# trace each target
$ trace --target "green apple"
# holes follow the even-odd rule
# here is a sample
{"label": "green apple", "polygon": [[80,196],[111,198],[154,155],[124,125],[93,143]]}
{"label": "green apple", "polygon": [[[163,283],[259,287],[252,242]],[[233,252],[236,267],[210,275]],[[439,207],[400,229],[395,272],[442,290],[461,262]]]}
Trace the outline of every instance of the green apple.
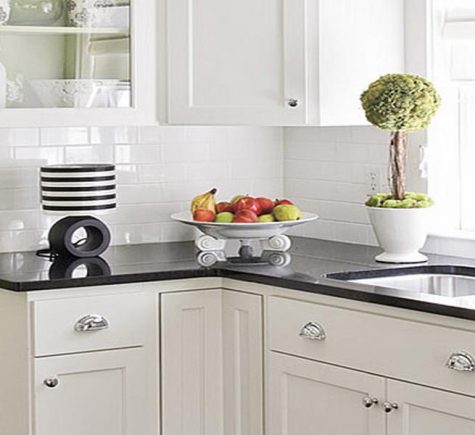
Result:
{"label": "green apple", "polygon": [[294,205],[289,205],[279,205],[273,208],[273,212],[274,218],[278,221],[293,221],[301,219],[301,212],[299,208]]}
{"label": "green apple", "polygon": [[229,212],[221,212],[216,215],[215,222],[224,223],[230,223],[233,221],[234,215],[233,213]]}
{"label": "green apple", "polygon": [[274,222],[275,220],[274,216],[271,214],[266,214],[259,216],[258,221],[259,222],[263,223],[270,222]]}

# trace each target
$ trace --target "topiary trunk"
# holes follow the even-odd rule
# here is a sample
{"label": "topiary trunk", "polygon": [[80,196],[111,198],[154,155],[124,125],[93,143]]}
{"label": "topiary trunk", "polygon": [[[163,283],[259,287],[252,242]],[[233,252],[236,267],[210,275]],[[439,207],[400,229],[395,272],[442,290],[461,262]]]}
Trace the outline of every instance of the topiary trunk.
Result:
{"label": "topiary trunk", "polygon": [[402,131],[396,131],[391,134],[390,153],[390,176],[391,192],[395,200],[404,200],[406,179],[406,167],[408,150],[408,136],[406,132]]}

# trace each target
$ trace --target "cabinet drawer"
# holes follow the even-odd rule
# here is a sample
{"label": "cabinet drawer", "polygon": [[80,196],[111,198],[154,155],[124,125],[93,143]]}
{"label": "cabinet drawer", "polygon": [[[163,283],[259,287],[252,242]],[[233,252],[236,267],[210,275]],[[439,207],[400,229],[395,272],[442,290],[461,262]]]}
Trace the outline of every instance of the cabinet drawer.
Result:
{"label": "cabinet drawer", "polygon": [[35,302],[33,307],[34,317],[34,356],[52,355],[106,349],[110,349],[144,345],[147,328],[147,301],[145,294],[137,293],[138,294],[96,296]]}
{"label": "cabinet drawer", "polygon": [[[271,297],[269,301],[269,334],[271,350],[277,351],[387,376],[467,394],[475,395],[475,372],[457,371],[446,367],[451,354],[462,351],[475,356],[475,333],[461,330],[363,312],[276,297]],[[325,338],[319,340],[306,338],[300,335],[303,327],[311,321],[324,329]],[[314,327],[309,333],[319,334],[318,327]]]}

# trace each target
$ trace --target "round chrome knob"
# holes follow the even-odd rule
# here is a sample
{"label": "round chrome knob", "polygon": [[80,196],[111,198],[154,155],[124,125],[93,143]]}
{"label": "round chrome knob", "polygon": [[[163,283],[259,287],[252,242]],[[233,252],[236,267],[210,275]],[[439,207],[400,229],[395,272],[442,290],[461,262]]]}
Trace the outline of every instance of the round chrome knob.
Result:
{"label": "round chrome knob", "polygon": [[295,108],[299,106],[299,100],[297,99],[289,99],[288,102],[288,106],[292,108]]}
{"label": "round chrome knob", "polygon": [[59,384],[59,380],[56,378],[48,378],[50,379],[45,379],[44,382],[43,382],[46,387],[51,388],[56,388]]}
{"label": "round chrome knob", "polygon": [[398,403],[392,402],[387,402],[384,402],[383,406],[384,410],[386,413],[390,413],[393,411],[398,409],[399,407]]}
{"label": "round chrome knob", "polygon": [[457,371],[474,372],[475,370],[475,358],[471,355],[465,352],[456,352],[451,355],[447,361],[446,366],[450,369]]}
{"label": "round chrome knob", "polygon": [[371,408],[379,402],[377,398],[367,396],[362,399],[363,405],[367,408]]}

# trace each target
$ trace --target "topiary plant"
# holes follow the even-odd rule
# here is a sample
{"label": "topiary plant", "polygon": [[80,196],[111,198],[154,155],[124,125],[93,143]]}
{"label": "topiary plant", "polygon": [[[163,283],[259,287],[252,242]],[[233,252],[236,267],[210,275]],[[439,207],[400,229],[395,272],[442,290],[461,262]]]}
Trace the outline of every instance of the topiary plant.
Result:
{"label": "topiary plant", "polygon": [[[381,77],[369,85],[368,89],[361,95],[361,102],[368,121],[380,129],[391,131],[390,146],[390,176],[391,196],[388,200],[403,201],[407,198],[405,193],[408,136],[408,132],[423,130],[429,125],[441,104],[441,100],[439,95],[431,82],[420,76],[405,74],[390,74]],[[410,206],[407,201],[407,208],[415,208]],[[431,201],[422,204],[431,205]]]}

